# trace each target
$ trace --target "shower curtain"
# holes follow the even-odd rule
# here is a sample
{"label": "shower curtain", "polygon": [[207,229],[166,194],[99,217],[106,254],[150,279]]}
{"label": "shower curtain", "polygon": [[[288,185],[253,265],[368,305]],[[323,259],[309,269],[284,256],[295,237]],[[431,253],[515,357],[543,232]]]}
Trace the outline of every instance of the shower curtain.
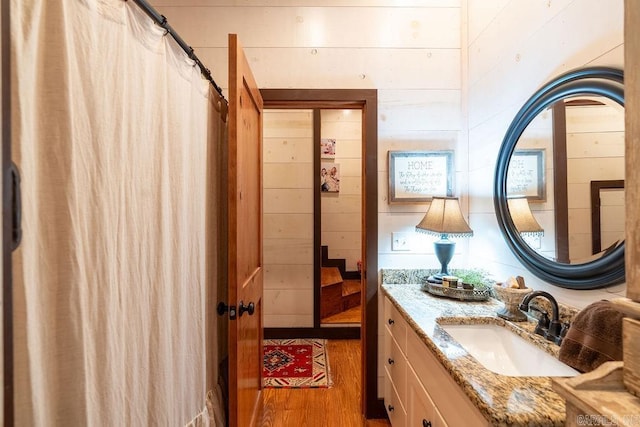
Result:
{"label": "shower curtain", "polygon": [[121,426],[211,424],[219,415],[207,409],[206,394],[215,385],[207,371],[207,353],[215,353],[208,342],[215,320],[210,318],[216,263],[216,245],[209,242],[215,221],[209,201],[218,197],[213,183],[216,139],[224,135],[223,100],[211,90],[198,69],[174,41],[130,0],[11,0],[13,157],[21,172],[23,209],[23,241],[14,255],[15,425],[43,426],[58,425]]}

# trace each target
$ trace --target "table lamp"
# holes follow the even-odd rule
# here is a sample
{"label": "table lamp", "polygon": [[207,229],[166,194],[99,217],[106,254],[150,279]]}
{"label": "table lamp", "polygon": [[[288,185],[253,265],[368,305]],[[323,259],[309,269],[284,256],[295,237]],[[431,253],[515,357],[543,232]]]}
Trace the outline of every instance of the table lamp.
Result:
{"label": "table lamp", "polygon": [[441,265],[440,272],[433,276],[441,281],[443,276],[449,275],[448,268],[448,264],[453,256],[455,248],[455,242],[449,240],[449,236],[454,237],[459,237],[472,236],[473,232],[463,217],[459,204],[458,198],[450,197],[434,197],[424,217],[416,227],[416,231],[440,236],[440,240],[434,243],[435,253]]}
{"label": "table lamp", "polygon": [[523,196],[524,197],[518,197],[508,198],[507,202],[510,214],[517,231],[524,236],[536,237],[544,235],[544,231],[533,215],[528,202],[527,198]]}

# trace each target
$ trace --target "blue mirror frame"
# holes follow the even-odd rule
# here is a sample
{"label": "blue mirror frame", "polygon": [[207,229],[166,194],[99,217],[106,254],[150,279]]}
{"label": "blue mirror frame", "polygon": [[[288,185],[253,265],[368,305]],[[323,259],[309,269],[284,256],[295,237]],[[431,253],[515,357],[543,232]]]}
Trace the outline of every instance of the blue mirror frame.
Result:
{"label": "blue mirror frame", "polygon": [[518,141],[526,128],[537,115],[558,101],[570,96],[585,95],[599,95],[613,100],[624,107],[624,76],[622,70],[608,67],[589,67],[570,71],[547,83],[533,94],[518,112],[505,134],[498,156],[494,179],[494,206],[499,227],[509,247],[526,268],[538,277],[554,285],[569,289],[584,290],[601,288],[625,282],[624,242],[598,259],[583,264],[569,264],[559,263],[540,255],[525,242],[516,229],[507,206],[507,176],[509,163]]}

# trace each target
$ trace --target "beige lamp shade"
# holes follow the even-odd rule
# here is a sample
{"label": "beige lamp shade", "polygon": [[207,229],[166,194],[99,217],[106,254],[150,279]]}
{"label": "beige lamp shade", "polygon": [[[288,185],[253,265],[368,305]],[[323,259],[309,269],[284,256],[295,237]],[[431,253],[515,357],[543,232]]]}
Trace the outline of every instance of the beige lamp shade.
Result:
{"label": "beige lamp shade", "polygon": [[526,197],[519,197],[515,198],[509,198],[507,201],[510,214],[514,224],[519,233],[525,235],[543,235],[544,231],[543,229],[536,220],[531,211],[528,201]]}
{"label": "beige lamp shade", "polygon": [[472,236],[473,232],[463,217],[459,204],[458,198],[450,197],[434,197],[424,217],[416,227],[416,231],[425,232],[438,235],[446,234],[459,237],[468,236]]}

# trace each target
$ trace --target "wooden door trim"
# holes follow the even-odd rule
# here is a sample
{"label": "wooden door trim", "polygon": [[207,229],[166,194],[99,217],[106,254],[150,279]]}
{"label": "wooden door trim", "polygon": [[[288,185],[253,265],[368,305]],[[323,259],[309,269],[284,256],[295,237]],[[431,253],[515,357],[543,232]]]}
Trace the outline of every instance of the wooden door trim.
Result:
{"label": "wooden door trim", "polygon": [[591,181],[590,188],[591,223],[592,243],[592,254],[596,254],[602,251],[601,230],[601,212],[600,191],[603,189],[624,189],[625,180],[599,180],[597,181]]}
{"label": "wooden door trim", "polygon": [[566,116],[565,103],[561,101],[554,104],[552,108],[553,116],[552,130],[554,175],[553,177],[554,193],[554,214],[556,238],[556,257],[559,262],[570,263],[569,250],[568,223],[568,197],[567,174],[567,147],[566,124]]}
{"label": "wooden door trim", "polygon": [[14,425],[14,377],[13,362],[14,358],[13,337],[13,300],[12,249],[13,219],[11,214],[13,207],[10,175],[11,159],[11,94],[10,61],[10,0],[2,0],[1,6],[1,38],[2,104],[2,224],[3,233],[2,244],[3,250],[2,265],[3,275],[2,296],[3,300],[2,309],[3,371],[3,415],[4,425],[9,427]]}
{"label": "wooden door trim", "polygon": [[[363,194],[363,272],[365,287],[362,293],[363,303],[361,328],[363,364],[362,386],[363,412],[366,418],[384,418],[384,408],[378,397],[377,374],[378,342],[378,230],[377,141],[378,137],[377,126],[377,90],[373,89],[261,89],[265,108],[302,109],[357,108],[363,111],[362,141]],[[332,328],[311,328],[323,330]]]}
{"label": "wooden door trim", "polygon": [[313,168],[315,172],[313,175],[313,202],[314,206],[313,217],[313,247],[314,253],[313,260],[314,282],[313,290],[314,298],[313,329],[319,333],[321,329],[321,319],[320,315],[321,305],[321,257],[316,249],[321,247],[321,233],[322,229],[321,212],[321,197],[319,189],[321,184],[319,171],[321,162],[321,155],[319,145],[321,138],[321,108],[314,108],[312,116],[313,124]]}

